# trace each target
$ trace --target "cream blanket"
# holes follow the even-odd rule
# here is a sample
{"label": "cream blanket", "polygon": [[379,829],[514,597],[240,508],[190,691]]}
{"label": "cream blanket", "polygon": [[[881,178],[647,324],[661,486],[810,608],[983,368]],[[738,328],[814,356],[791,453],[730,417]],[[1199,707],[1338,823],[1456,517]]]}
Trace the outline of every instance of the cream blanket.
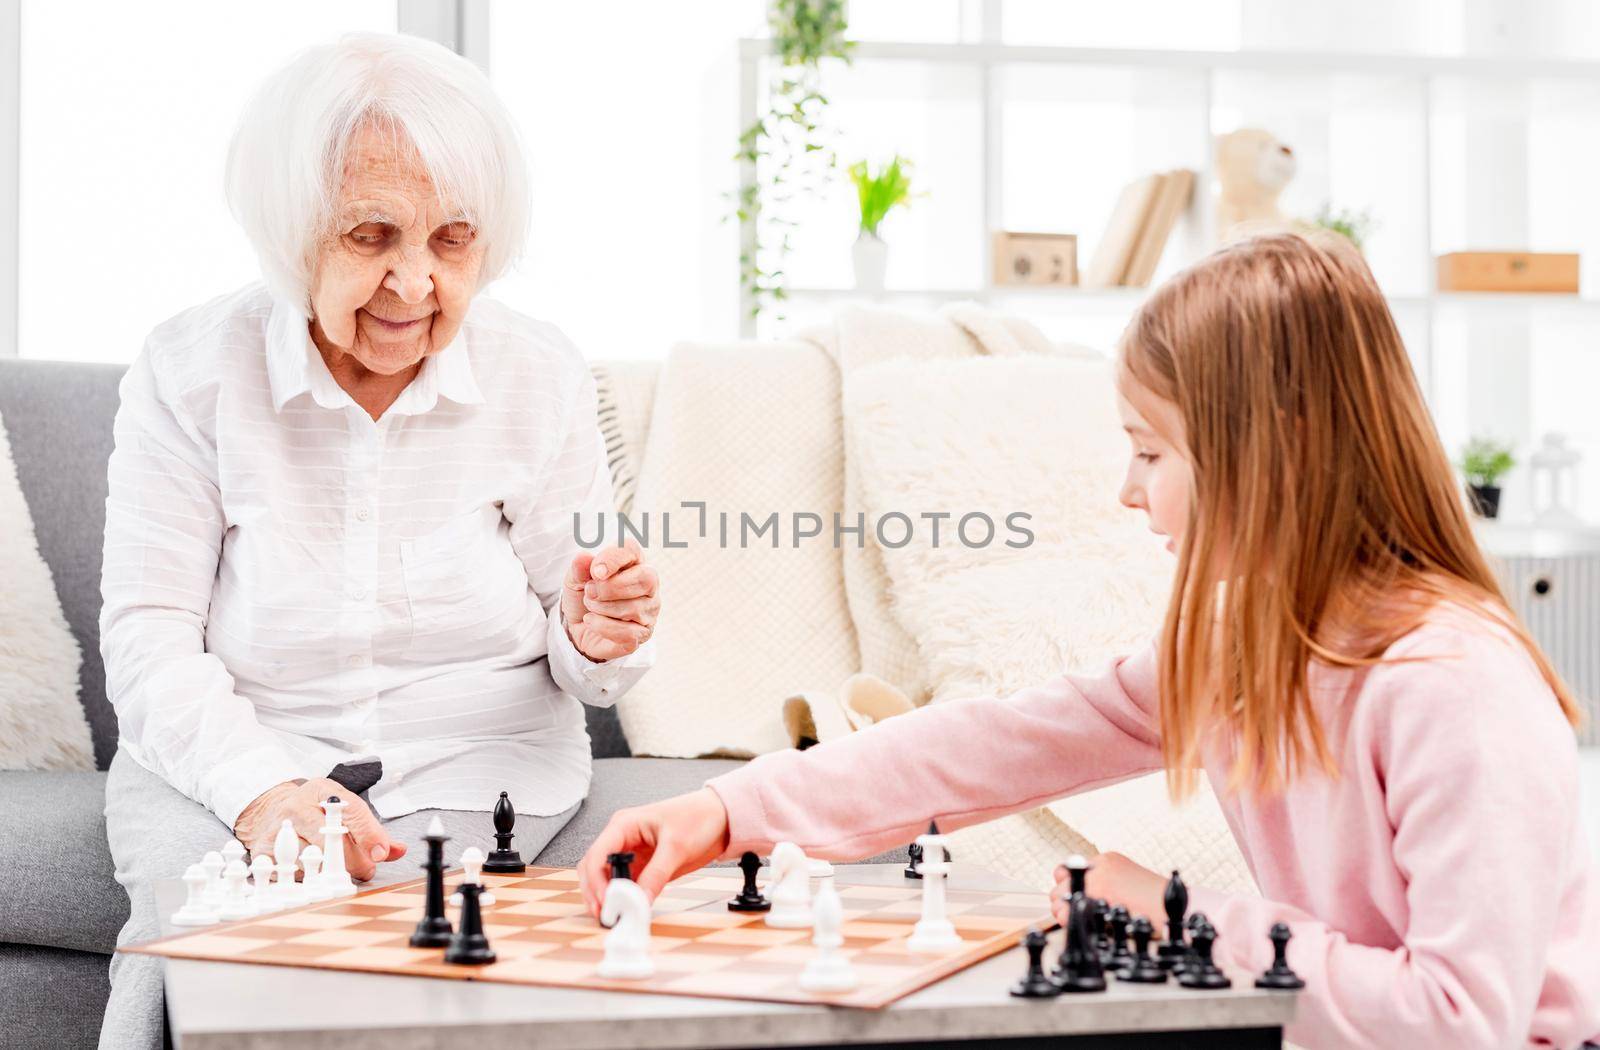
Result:
{"label": "cream blanket", "polygon": [[91,770],[95,768],[89,727],[78,699],[80,650],[64,617],[50,571],[38,551],[33,521],[17,479],[6,429],[0,420],[0,536],[6,539],[0,546],[0,650],[0,770]]}

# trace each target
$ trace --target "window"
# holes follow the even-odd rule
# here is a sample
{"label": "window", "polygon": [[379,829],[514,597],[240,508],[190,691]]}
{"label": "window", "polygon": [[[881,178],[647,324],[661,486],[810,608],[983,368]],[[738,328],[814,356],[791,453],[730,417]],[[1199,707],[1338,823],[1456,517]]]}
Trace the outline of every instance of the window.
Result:
{"label": "window", "polygon": [[255,85],[300,48],[355,29],[395,30],[395,0],[277,0],[269,5],[176,0],[160,5],[100,4],[88,18],[80,5],[24,0],[21,11],[20,213],[18,346],[21,357],[128,362],[136,356],[147,333],[165,318],[256,279],[258,270],[248,244],[227,209],[221,188],[226,146],[236,118]]}

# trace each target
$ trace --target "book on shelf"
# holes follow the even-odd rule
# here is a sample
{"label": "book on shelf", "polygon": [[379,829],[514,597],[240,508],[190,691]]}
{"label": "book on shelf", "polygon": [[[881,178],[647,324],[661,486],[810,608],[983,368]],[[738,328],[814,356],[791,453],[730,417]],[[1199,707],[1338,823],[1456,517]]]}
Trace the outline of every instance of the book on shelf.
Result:
{"label": "book on shelf", "polygon": [[1195,173],[1187,168],[1146,175],[1134,180],[1124,187],[1083,279],[1084,287],[1143,286],[1150,282],[1174,228],[1188,205],[1195,183]]}

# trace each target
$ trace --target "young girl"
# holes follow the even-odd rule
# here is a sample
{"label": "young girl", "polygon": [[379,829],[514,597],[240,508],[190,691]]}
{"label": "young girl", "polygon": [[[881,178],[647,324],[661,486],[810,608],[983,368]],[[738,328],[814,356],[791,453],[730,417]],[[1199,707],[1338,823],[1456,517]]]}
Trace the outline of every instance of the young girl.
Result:
{"label": "young girl", "polygon": [[[1270,964],[1272,923],[1290,924],[1289,962],[1308,982],[1289,1038],[1305,1047],[1573,1047],[1600,1038],[1600,890],[1580,823],[1574,700],[1506,604],[1472,535],[1460,493],[1379,288],[1353,249],[1280,234],[1227,247],[1165,284],[1143,305],[1122,340],[1118,370],[1119,407],[1134,449],[1120,500],[1144,512],[1178,558],[1172,597],[1158,640],[1098,675],[1063,675],[998,699],[965,699],[928,706],[822,746],[766,755],[686,796],[616,814],[583,861],[581,875],[590,911],[597,910],[610,851],[634,850],[643,866],[637,879],[652,897],[675,875],[786,839],[825,859],[859,858],[905,843],[933,819],[953,830],[1163,767],[1180,797],[1204,767],[1263,895],[1259,898],[1192,887],[1190,909],[1205,911],[1218,933],[1216,959],[1241,978]],[[1164,876],[1104,853],[1091,871],[1090,892],[1160,922]]]}

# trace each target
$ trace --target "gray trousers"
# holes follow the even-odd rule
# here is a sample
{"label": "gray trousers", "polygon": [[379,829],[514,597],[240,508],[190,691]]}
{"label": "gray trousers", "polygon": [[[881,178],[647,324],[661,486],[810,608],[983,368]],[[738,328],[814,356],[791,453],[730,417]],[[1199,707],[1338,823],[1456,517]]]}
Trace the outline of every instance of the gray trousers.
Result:
{"label": "gray trousers", "polygon": [[[179,878],[187,867],[232,837],[231,830],[207,810],[119,751],[110,766],[106,786],[106,829],[117,878],[128,894],[131,913],[118,938],[119,945],[153,939],[161,934],[153,887],[157,880]],[[156,956],[118,954],[110,962],[111,992],[103,1020],[99,1046],[104,1050],[162,1050],[164,1029],[164,960]],[[425,810],[382,822],[389,835],[407,844],[409,852],[397,862],[381,864],[370,886],[416,878],[427,850],[420,838],[435,815],[456,844],[477,844],[486,850],[493,848],[492,825],[488,812]],[[515,844],[525,859],[534,859],[577,812],[578,806],[550,818],[518,814]]]}

